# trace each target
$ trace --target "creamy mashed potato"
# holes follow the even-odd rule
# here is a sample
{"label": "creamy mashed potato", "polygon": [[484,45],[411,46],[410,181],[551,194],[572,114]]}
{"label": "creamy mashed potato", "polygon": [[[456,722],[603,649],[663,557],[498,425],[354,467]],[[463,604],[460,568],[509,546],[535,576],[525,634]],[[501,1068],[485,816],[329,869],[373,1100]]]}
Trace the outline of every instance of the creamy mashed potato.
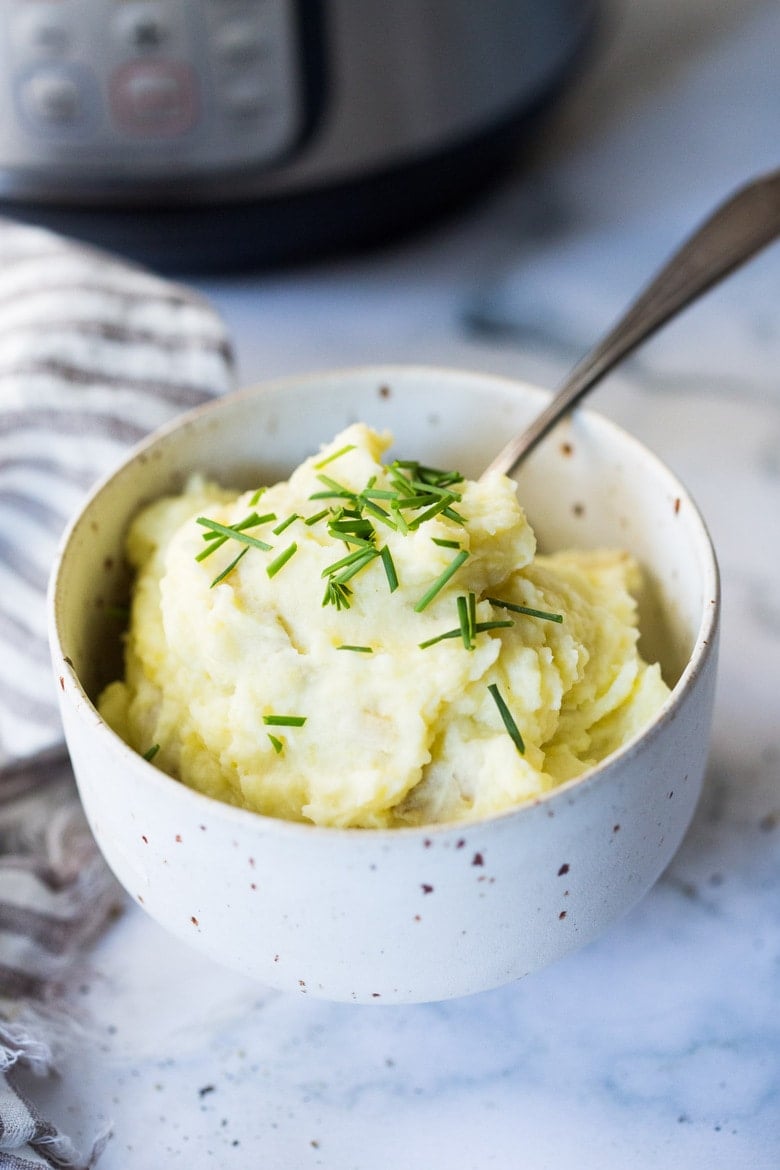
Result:
{"label": "creamy mashed potato", "polygon": [[382,463],[391,438],[356,423],[298,468],[287,482],[239,495],[195,478],[179,497],[162,499],[143,510],[130,529],[126,551],[136,573],[125,653],[125,678],[106,687],[99,704],[103,717],[128,743],[172,776],[213,797],[265,814],[331,826],[388,827],[477,818],[526,802],[602,760],[645,725],[669,693],[657,666],[648,666],[637,653],[637,564],[623,552],[566,552],[540,557],[512,481],[497,474],[477,483],[415,464]]}

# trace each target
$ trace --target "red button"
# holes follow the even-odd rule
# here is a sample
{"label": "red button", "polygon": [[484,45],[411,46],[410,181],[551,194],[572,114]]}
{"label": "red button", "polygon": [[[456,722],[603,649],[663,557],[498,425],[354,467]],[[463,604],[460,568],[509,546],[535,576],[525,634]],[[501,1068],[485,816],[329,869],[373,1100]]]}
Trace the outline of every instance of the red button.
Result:
{"label": "red button", "polygon": [[194,76],[187,66],[171,61],[130,62],[116,71],[111,79],[111,102],[114,121],[124,130],[146,136],[166,136],[185,133],[194,125],[197,115],[197,97]]}

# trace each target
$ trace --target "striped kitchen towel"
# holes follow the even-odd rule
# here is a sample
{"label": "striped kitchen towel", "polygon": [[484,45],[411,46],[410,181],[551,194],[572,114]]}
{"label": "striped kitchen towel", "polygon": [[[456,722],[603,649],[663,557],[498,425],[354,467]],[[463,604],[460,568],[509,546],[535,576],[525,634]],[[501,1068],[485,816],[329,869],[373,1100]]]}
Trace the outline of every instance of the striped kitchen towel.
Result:
{"label": "striped kitchen towel", "polygon": [[0,221],[0,1168],[93,1166],[101,1144],[84,1156],[35,1108],[35,1075],[56,1071],[67,1077],[68,1026],[56,1005],[82,960],[86,944],[99,932],[120,900],[118,889],[100,858],[83,820],[69,769],[61,754],[61,732],[47,642],[45,589],[60,533],[92,482],[118,462],[128,446],[184,409],[232,388],[233,361],[224,326],[210,305],[190,290],[47,231]]}

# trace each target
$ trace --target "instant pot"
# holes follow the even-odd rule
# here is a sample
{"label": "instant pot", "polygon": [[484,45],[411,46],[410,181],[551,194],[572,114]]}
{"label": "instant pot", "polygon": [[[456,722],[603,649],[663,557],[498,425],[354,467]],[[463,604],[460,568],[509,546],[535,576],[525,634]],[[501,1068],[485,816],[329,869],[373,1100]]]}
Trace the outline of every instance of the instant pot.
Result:
{"label": "instant pot", "polygon": [[475,192],[510,159],[567,80],[594,24],[595,3],[587,0],[0,0],[0,213],[60,230],[169,270],[211,270],[309,258],[328,250],[371,243],[424,221]]}

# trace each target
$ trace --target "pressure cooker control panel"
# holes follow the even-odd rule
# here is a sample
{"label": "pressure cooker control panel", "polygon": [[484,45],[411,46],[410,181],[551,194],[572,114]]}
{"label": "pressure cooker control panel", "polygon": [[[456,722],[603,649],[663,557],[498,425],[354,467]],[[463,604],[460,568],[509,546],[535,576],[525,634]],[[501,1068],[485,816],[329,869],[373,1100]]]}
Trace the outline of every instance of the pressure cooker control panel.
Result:
{"label": "pressure cooker control panel", "polygon": [[0,83],[5,90],[0,101],[0,166],[31,174],[66,174],[98,180],[105,174],[117,182],[211,173],[230,168],[269,164],[296,146],[309,119],[299,0],[51,0],[0,0]]}

